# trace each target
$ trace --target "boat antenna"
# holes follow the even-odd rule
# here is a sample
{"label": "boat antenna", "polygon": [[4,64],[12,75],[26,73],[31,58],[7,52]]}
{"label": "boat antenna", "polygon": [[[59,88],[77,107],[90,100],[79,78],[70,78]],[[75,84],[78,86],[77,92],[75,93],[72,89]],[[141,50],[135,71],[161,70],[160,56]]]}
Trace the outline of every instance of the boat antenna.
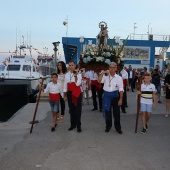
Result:
{"label": "boat antenna", "polygon": [[28,47],[28,30],[27,32],[27,49]]}
{"label": "boat antenna", "polygon": [[16,54],[15,54],[17,57],[17,50],[18,52],[17,47],[18,49],[17,42],[17,27],[16,29]]}
{"label": "boat antenna", "polygon": [[30,31],[29,44],[30,47],[31,45],[31,31]]}

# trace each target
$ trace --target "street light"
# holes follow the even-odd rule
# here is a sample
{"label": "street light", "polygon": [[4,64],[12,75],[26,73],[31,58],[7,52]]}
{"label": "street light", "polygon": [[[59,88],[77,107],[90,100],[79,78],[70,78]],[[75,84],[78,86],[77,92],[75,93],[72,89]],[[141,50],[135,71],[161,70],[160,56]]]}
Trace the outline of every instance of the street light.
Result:
{"label": "street light", "polygon": [[54,45],[54,50],[53,48],[54,52],[54,59],[55,57],[54,64],[54,71],[57,72],[57,49],[58,51],[57,47],[59,46],[60,42],[58,41],[59,42],[55,42],[51,43]]}
{"label": "street light", "polygon": [[115,61],[117,65],[118,63],[119,53],[119,49],[118,49],[121,44],[123,44],[121,40],[120,41],[120,36],[117,36],[115,41],[116,43],[116,57]]}
{"label": "street light", "polygon": [[135,30],[137,28],[136,25],[138,23],[134,23],[134,31],[133,38],[134,40]]}
{"label": "street light", "polygon": [[79,41],[81,45],[81,55],[83,53],[83,49],[84,37],[82,35],[79,40]]}

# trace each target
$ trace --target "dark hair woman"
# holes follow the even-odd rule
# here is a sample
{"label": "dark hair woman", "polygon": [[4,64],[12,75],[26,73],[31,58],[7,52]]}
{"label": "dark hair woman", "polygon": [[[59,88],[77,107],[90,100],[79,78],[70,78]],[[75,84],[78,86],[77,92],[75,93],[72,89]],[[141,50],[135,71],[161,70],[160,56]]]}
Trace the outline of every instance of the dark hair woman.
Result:
{"label": "dark hair woman", "polygon": [[[58,73],[58,82],[61,86],[62,88],[64,85],[65,75],[67,71],[66,66],[66,65],[63,61],[59,61],[61,62],[58,62],[57,71],[58,69],[57,75]],[[61,124],[64,120],[65,108],[65,102],[63,98],[64,96],[63,91],[60,95],[61,112],[61,116],[59,117],[59,113],[58,115],[57,119],[60,119]],[[58,114],[59,112],[59,111],[58,109]]]}
{"label": "dark hair woman", "polygon": [[58,62],[57,71],[58,74],[63,73],[64,75],[67,71],[66,65],[63,61],[59,61],[61,62]]}

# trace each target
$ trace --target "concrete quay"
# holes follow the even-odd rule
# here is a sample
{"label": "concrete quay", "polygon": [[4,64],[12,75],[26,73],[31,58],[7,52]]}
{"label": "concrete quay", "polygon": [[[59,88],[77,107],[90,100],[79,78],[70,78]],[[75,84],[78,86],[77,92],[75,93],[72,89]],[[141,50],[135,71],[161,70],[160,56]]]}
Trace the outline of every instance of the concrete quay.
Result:
{"label": "concrete quay", "polygon": [[162,98],[162,104],[157,104],[156,108],[153,112],[149,124],[148,123],[149,129],[145,135],[140,134],[142,128],[141,119],[141,114],[139,118],[138,133],[134,133],[135,129],[136,113],[136,103],[137,97],[136,93],[128,92],[128,106],[126,114],[121,113],[121,122],[123,134],[121,135],[117,133],[113,126],[109,133],[105,133],[105,124],[102,112],[96,111],[92,112],[92,101],[90,98],[90,105],[83,104],[82,121],[82,133],[77,133],[77,130],[67,131],[70,126],[68,108],[67,106],[63,124],[59,122],[55,132],[50,131],[52,122],[52,118],[48,102],[41,101],[38,110],[36,120],[39,120],[39,123],[35,125],[32,134],[29,133],[31,125],[29,123],[32,119],[34,112],[35,104],[28,104],[17,112],[8,122],[0,123],[0,170],[38,170],[36,169],[47,170],[98,170],[170,170],[170,117],[165,119],[165,98]]}

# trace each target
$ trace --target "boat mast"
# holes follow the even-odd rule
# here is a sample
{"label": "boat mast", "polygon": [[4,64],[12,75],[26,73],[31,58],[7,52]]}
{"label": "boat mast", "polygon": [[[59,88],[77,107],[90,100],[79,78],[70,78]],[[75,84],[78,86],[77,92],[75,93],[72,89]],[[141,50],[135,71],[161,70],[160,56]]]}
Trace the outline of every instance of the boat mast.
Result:
{"label": "boat mast", "polygon": [[17,42],[17,27],[16,30],[16,57],[17,55],[17,51],[18,53],[17,47],[18,49]]}

